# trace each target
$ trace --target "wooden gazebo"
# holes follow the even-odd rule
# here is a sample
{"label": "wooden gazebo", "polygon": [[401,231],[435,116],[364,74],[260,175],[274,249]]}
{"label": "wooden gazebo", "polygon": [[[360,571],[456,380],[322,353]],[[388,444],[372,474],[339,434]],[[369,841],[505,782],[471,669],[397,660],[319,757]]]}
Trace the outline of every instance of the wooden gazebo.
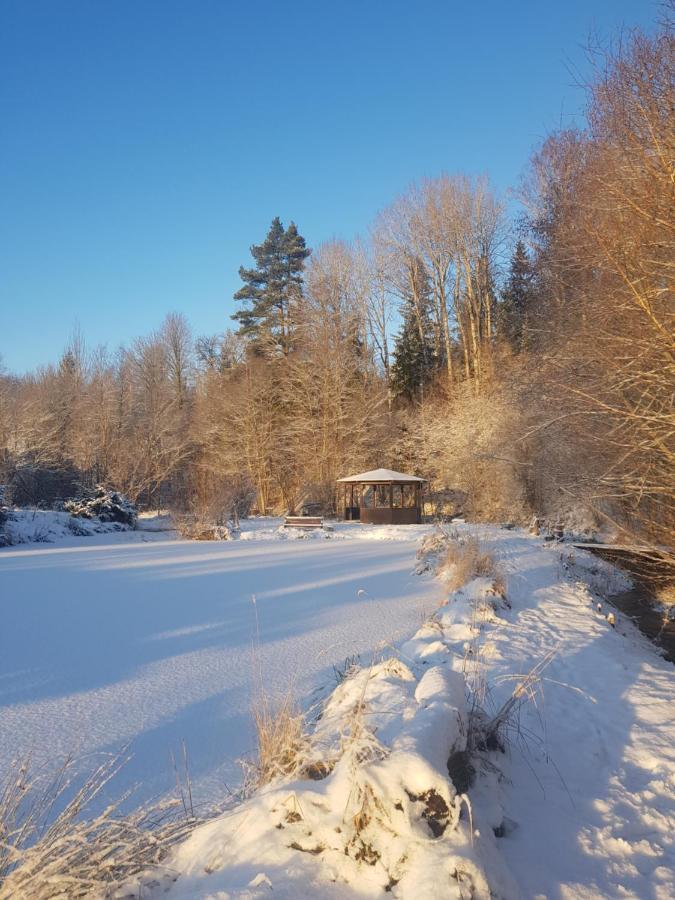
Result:
{"label": "wooden gazebo", "polygon": [[359,520],[364,523],[381,524],[416,524],[421,522],[422,508],[422,489],[426,479],[385,469],[377,469],[371,471],[338,479],[338,508],[343,511],[344,518],[348,520]]}

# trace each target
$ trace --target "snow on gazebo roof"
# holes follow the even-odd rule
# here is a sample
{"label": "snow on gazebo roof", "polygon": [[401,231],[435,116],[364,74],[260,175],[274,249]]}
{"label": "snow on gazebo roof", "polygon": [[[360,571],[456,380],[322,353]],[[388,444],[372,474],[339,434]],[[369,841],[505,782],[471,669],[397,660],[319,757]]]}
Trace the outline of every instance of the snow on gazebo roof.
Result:
{"label": "snow on gazebo roof", "polygon": [[407,483],[424,482],[425,479],[412,475],[402,473],[382,468],[338,479],[338,483],[366,483],[389,482]]}

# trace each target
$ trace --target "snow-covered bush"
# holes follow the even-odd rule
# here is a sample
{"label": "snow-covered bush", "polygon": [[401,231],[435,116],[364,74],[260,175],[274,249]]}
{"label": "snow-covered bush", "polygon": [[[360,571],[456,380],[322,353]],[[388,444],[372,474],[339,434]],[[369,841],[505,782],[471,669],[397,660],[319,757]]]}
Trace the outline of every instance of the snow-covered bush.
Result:
{"label": "snow-covered bush", "polygon": [[93,494],[79,499],[68,500],[63,504],[64,510],[70,513],[73,517],[92,518],[96,517],[103,522],[117,522],[131,527],[135,527],[137,516],[136,506],[123,494],[98,486]]}

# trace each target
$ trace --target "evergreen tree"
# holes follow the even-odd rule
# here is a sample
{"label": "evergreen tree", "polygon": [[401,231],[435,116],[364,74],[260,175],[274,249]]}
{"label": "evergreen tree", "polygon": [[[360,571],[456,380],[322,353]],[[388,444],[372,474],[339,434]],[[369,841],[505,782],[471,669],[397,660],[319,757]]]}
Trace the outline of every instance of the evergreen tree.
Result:
{"label": "evergreen tree", "polygon": [[413,271],[412,284],[403,301],[402,315],[403,319],[402,327],[395,339],[394,360],[391,370],[391,386],[394,396],[404,396],[411,400],[418,398],[423,389],[433,378],[439,362],[436,355],[432,311],[432,291],[427,271],[421,261],[416,261]]}
{"label": "evergreen tree", "polygon": [[532,311],[533,286],[534,271],[524,243],[518,240],[512,257],[508,278],[501,293],[501,301],[498,314],[498,328],[501,336],[505,338],[514,350],[518,352],[526,348],[528,341],[528,330],[527,323]]}
{"label": "evergreen tree", "polygon": [[272,222],[263,244],[251,246],[251,253],[257,265],[253,269],[240,268],[239,275],[245,285],[235,293],[234,299],[248,304],[231,317],[239,323],[239,333],[250,340],[257,352],[271,354],[281,352],[286,356],[291,348],[292,328],[292,308],[302,294],[304,262],[311,253],[293,221],[286,230],[277,216]]}

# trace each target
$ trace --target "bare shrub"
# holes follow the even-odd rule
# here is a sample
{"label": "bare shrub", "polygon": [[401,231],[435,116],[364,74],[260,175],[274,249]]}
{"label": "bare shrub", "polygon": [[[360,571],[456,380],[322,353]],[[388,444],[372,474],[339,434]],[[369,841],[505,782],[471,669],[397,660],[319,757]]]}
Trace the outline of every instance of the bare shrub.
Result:
{"label": "bare shrub", "polygon": [[173,519],[176,529],[181,537],[186,540],[210,541],[213,540],[228,540],[231,535],[230,529],[226,526],[213,524],[199,520],[193,516],[187,515],[174,515]]}
{"label": "bare shrub", "polygon": [[127,882],[164,859],[170,849],[195,827],[196,819],[184,815],[180,801],[174,800],[142,808],[123,816],[118,810],[129,794],[124,795],[90,818],[82,816],[127,761],[120,755],[111,755],[84,778],[79,787],[73,759],[69,758],[54,776],[33,773],[27,761],[12,766],[0,786],[0,899],[25,898],[48,900],[55,898],[109,897],[121,882]]}

